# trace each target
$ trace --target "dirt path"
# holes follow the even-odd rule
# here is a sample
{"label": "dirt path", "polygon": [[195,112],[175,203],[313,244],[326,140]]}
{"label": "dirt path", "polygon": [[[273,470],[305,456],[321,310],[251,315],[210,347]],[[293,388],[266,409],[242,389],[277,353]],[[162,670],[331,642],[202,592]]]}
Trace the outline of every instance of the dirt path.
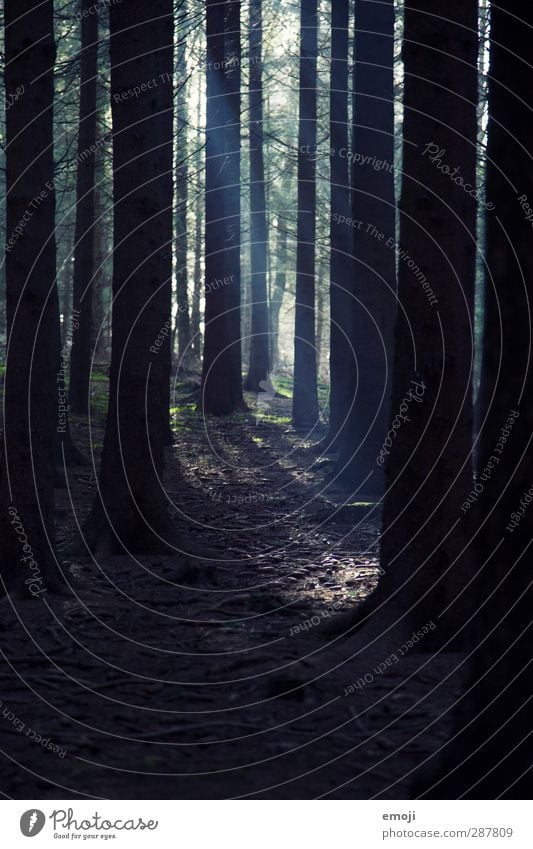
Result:
{"label": "dirt path", "polygon": [[[348,640],[328,647],[320,627],[333,613],[349,609],[370,592],[378,576],[378,511],[370,505],[345,505],[340,494],[322,487],[330,465],[320,462],[288,424],[288,401],[277,398],[261,416],[250,414],[206,422],[185,402],[175,409],[176,445],[169,451],[166,490],[184,548],[174,556],[106,559],[78,558],[66,564],[77,583],[72,598],[49,597],[45,602],[1,603],[0,736],[3,753],[3,793],[16,798],[212,798],[245,797],[313,798],[329,794],[335,798],[408,797],[409,772],[449,735],[446,718],[436,721],[452,702],[458,683],[444,680],[457,659],[410,654],[383,672],[369,668],[363,681],[355,681]],[[95,485],[91,469],[69,470],[67,489],[58,490],[59,536],[69,541],[89,508]],[[97,420],[90,431],[97,452],[103,436]],[[76,431],[77,440],[88,445],[88,429],[81,423]]]}

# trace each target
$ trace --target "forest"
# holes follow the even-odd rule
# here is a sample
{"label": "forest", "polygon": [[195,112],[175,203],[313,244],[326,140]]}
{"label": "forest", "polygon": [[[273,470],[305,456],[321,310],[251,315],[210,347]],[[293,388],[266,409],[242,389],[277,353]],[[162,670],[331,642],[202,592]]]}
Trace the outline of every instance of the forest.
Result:
{"label": "forest", "polygon": [[533,539],[533,229],[533,4],[460,0],[0,0],[0,546],[0,791],[4,800],[103,799],[218,800],[524,800],[532,793],[533,598],[530,556]]}

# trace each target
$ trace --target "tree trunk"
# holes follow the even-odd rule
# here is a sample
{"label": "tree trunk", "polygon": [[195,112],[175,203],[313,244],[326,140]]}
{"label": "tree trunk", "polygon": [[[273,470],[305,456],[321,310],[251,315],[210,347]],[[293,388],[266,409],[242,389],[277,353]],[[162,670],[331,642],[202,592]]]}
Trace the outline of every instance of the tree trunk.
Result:
{"label": "tree trunk", "polygon": [[243,340],[242,347],[242,351],[243,363],[248,363],[248,371],[250,363],[251,335],[252,316],[251,289],[250,271],[246,267],[246,258],[243,256],[243,266],[241,270],[242,280],[242,288],[241,295],[242,299],[241,308],[241,335]]}
{"label": "tree trunk", "polygon": [[61,294],[61,329],[62,343],[66,342],[67,332],[69,325],[71,310],[71,296],[72,292],[71,285],[71,279],[69,265],[65,264],[62,268],[61,279],[61,286],[58,286],[58,295]]}
{"label": "tree trunk", "polygon": [[[188,289],[188,275],[187,262],[188,246],[187,223],[188,193],[188,140],[187,136],[188,116],[187,102],[188,88],[187,84],[186,37],[178,26],[178,39],[176,68],[180,84],[177,95],[176,186],[176,283],[178,354],[178,371],[187,371],[191,356],[191,331]],[[180,21],[187,21],[187,3],[183,2],[180,8]]]}
{"label": "tree trunk", "polygon": [[352,217],[351,204],[349,159],[348,106],[349,0],[331,0],[331,71],[330,94],[331,203],[330,240],[331,247],[330,260],[330,413],[329,432],[322,444],[324,449],[334,451],[338,449],[342,441],[354,393],[355,379],[355,367],[352,340],[351,316],[353,309],[353,237],[351,225],[347,223]]}
{"label": "tree trunk", "polygon": [[352,188],[354,283],[351,293],[351,354],[347,369],[350,379],[349,407],[342,405],[342,414],[348,417],[336,479],[360,497],[382,498],[384,490],[383,466],[376,462],[389,428],[394,326],[396,311],[396,221],[394,175],[394,0],[378,4],[364,0],[356,0],[355,8]]}
{"label": "tree trunk", "polygon": [[[374,634],[381,654],[432,620],[439,626],[432,633],[433,644],[444,645],[464,620],[464,588],[471,574],[463,550],[465,541],[460,508],[472,487],[472,374],[473,344],[472,324],[475,276],[476,201],[453,176],[474,187],[476,182],[477,96],[477,4],[446,8],[441,0],[417,0],[406,8],[404,48],[405,65],[403,183],[400,213],[399,279],[390,429],[374,462],[385,465],[387,490],[384,498],[381,561],[383,574],[373,595],[350,618],[355,627],[372,614],[362,636],[367,643]],[[431,149],[439,153],[441,162],[431,160]],[[423,647],[431,648],[427,636]]]}
{"label": "tree trunk", "polygon": [[202,248],[202,207],[203,205],[199,199],[196,211],[195,234],[195,251],[193,291],[191,314],[191,330],[192,344],[195,360],[199,362],[202,356],[202,336],[200,324],[200,309],[202,274],[201,264]]}
{"label": "tree trunk", "polygon": [[287,257],[288,235],[285,222],[278,213],[277,221],[275,278],[270,307],[271,336],[272,344],[271,359],[273,372],[280,365],[279,339],[279,319],[282,303],[286,288],[287,276]]}
{"label": "tree trunk", "polygon": [[270,369],[269,344],[269,311],[267,287],[267,235],[266,202],[263,145],[263,85],[262,62],[262,0],[250,0],[249,48],[250,75],[249,88],[250,175],[250,194],[251,322],[250,355],[249,368],[244,389],[258,394],[261,390],[261,383],[267,380]]}
{"label": "tree trunk", "polygon": [[[106,268],[109,257],[109,252],[106,215],[102,187],[96,190],[95,197],[96,220],[95,229],[94,284],[94,318],[95,340],[95,360],[100,361],[109,359],[110,351],[109,326],[109,311],[110,293],[108,289],[110,283],[106,275]],[[98,182],[104,178],[101,169],[97,167],[99,178]]]}
{"label": "tree trunk", "polygon": [[531,305],[533,297],[532,213],[533,199],[533,177],[530,164],[531,136],[527,112],[532,103],[533,72],[529,62],[533,8],[515,0],[492,9],[489,84],[489,113],[487,166],[487,274],[481,416],[476,494],[460,506],[479,573],[469,590],[474,618],[468,627],[469,649],[473,652],[465,693],[456,708],[454,733],[437,773],[419,783],[416,792],[433,798],[528,799],[531,791],[531,721],[533,641],[531,617],[533,598],[531,578],[531,507],[533,472],[533,371],[531,363]]}
{"label": "tree trunk", "polygon": [[[161,479],[164,468],[164,448],[168,416],[169,363],[166,355],[171,324],[170,299],[172,224],[172,112],[173,16],[171,0],[155,0],[149,6],[141,0],[132,0],[127,4],[110,5],[110,28],[114,185],[114,245],[112,347],[109,412],[104,442],[98,495],[87,523],[85,539],[91,550],[104,552],[155,551],[166,548],[171,531]],[[143,82],[152,84],[137,96],[131,96],[131,89]]]}
{"label": "tree trunk", "polygon": [[56,439],[56,485],[62,487],[66,486],[65,467],[70,467],[78,465],[87,465],[88,461],[77,448],[74,443],[71,432],[69,406],[67,402],[67,380],[69,372],[70,356],[72,340],[79,327],[77,313],[73,312],[67,322],[64,341],[62,341],[59,303],[55,312],[53,330],[55,346],[55,361],[57,365],[55,391],[58,397]]}
{"label": "tree trunk", "polygon": [[325,301],[327,273],[327,257],[322,256],[318,262],[317,281],[317,305],[316,340],[316,354],[317,376],[320,381],[322,360],[323,344],[323,338],[325,322]]}
{"label": "tree trunk", "polygon": [[76,317],[76,329],[73,335],[70,365],[69,399],[71,411],[86,416],[89,411],[90,383],[92,348],[95,204],[95,147],[97,127],[97,58],[98,18],[93,7],[93,0],[82,0],[80,10],[81,16],[81,54],[77,188],[73,289],[73,310]]}
{"label": "tree trunk", "polygon": [[[112,257],[110,241],[110,224],[109,209],[106,198],[106,190],[110,193],[111,181],[108,169],[108,157],[105,150],[100,147],[96,153],[95,170],[95,217],[94,240],[95,249],[94,262],[94,318],[93,322],[94,342],[94,359],[109,364],[111,352],[111,276],[110,269]],[[103,133],[107,125],[105,121],[107,107],[108,93],[99,81],[97,89],[97,127],[101,127]],[[109,58],[108,51],[98,58],[100,63],[104,61],[104,73],[109,74]],[[105,135],[110,135],[109,130]]]}
{"label": "tree trunk", "polygon": [[[461,599],[455,602],[456,594],[465,586],[469,573],[462,553],[464,541],[458,508],[472,487],[472,370],[473,346],[472,323],[475,277],[476,200],[450,175],[455,168],[466,184],[476,185],[477,94],[477,5],[473,2],[455,8],[438,0],[417,0],[406,8],[404,51],[405,66],[403,184],[400,209],[399,304],[396,331],[390,435],[383,442],[387,489],[385,497],[381,551],[385,573],[371,602],[375,605],[385,600],[388,620],[398,614],[407,630],[419,627],[446,610],[435,633],[443,643],[462,621]],[[439,151],[442,169],[429,151]]]}
{"label": "tree trunk", "polygon": [[294,372],[294,386],[292,416],[295,428],[312,429],[318,422],[317,380],[315,338],[315,256],[317,102],[317,0],[301,0],[299,103],[298,182],[297,260],[296,281]]}
{"label": "tree trunk", "polygon": [[241,177],[241,44],[240,29],[241,7],[240,0],[227,0],[225,19],[225,62],[224,71],[227,108],[225,119],[226,160],[227,172],[226,176],[225,229],[225,249],[224,258],[225,278],[231,282],[226,287],[228,310],[227,315],[228,321],[229,367],[228,386],[233,410],[245,409],[242,391],[241,310],[241,201],[240,197]]}
{"label": "tree trunk", "polygon": [[[198,187],[195,205],[194,261],[194,275],[191,311],[191,326],[192,348],[195,359],[199,364],[202,357],[202,335],[200,325],[200,308],[202,284],[202,222],[204,207],[204,200],[202,199],[200,175],[203,169],[203,150],[199,135],[197,139],[197,149],[195,157],[195,169]],[[197,127],[201,126],[201,88],[199,85],[197,108]]]}
{"label": "tree trunk", "polygon": [[202,407],[205,414],[226,415],[242,408],[240,304],[240,3],[230,0],[224,4],[206,0],[207,22],[207,90],[205,246],[206,285],[205,296],[205,329],[202,386]]}
{"label": "tree trunk", "polygon": [[6,189],[7,193],[6,288],[7,329],[6,366],[4,389],[3,444],[0,503],[1,566],[2,590],[23,597],[46,597],[47,592],[60,588],[63,583],[54,543],[54,478],[57,416],[59,404],[66,402],[58,394],[56,379],[58,371],[56,327],[59,332],[59,306],[56,282],[55,205],[53,149],[53,72],[55,57],[52,2],[5,0],[5,84],[7,92],[22,92],[6,112]]}

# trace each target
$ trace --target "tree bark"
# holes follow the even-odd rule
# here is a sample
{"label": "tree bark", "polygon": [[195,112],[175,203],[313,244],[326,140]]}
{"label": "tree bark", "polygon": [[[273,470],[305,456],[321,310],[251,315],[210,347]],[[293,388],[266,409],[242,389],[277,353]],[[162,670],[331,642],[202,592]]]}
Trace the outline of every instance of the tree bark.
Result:
{"label": "tree bark", "polygon": [[[404,44],[405,80],[403,164],[403,185],[400,209],[399,304],[396,328],[390,438],[383,441],[387,490],[385,494],[381,551],[384,574],[370,603],[386,603],[387,619],[398,615],[406,630],[440,616],[435,634],[439,642],[445,641],[462,621],[464,596],[457,597],[469,578],[468,562],[462,555],[464,541],[458,508],[472,487],[472,371],[473,345],[472,320],[474,299],[476,236],[476,200],[449,175],[457,167],[465,184],[476,185],[477,101],[477,8],[474,2],[453,8],[439,0],[417,0],[406,8]],[[430,158],[433,150],[441,151],[442,167]]]}
{"label": "tree bark", "polygon": [[[191,310],[191,326],[192,348],[195,359],[199,364],[202,357],[202,336],[200,324],[200,309],[202,286],[202,221],[205,202],[202,197],[200,176],[203,169],[203,149],[201,143],[201,134],[197,136],[197,150],[195,156],[195,169],[198,188],[195,209],[194,256],[194,274]],[[197,127],[201,126],[201,89],[199,85],[197,108]]]}
{"label": "tree bark", "polygon": [[261,392],[261,383],[266,381],[270,372],[269,339],[269,310],[267,286],[267,238],[266,200],[263,145],[263,84],[262,61],[262,0],[250,0],[249,49],[250,76],[249,89],[250,174],[250,236],[251,276],[251,328],[249,368],[245,383],[245,390],[257,393]]}
{"label": "tree bark", "polygon": [[[176,109],[177,115],[176,168],[176,278],[178,357],[178,371],[188,371],[191,355],[191,330],[188,288],[188,270],[187,265],[188,243],[187,215],[188,203],[188,183],[189,179],[187,126],[188,122],[187,97],[188,91],[187,85],[186,38],[178,23],[177,70],[179,80],[183,81],[178,89]],[[180,21],[187,21],[187,3],[183,2],[180,8]]]}
{"label": "tree bark", "polygon": [[200,323],[200,308],[202,277],[201,261],[202,251],[202,205],[199,200],[197,207],[194,240],[195,238],[195,251],[193,291],[191,310],[191,327],[192,347],[196,362],[200,362],[202,355],[202,335]]}
{"label": "tree bark", "polygon": [[224,258],[225,278],[231,282],[226,287],[228,310],[227,314],[228,324],[229,364],[228,387],[233,410],[245,409],[242,391],[241,305],[241,102],[241,38],[240,34],[241,8],[240,0],[227,0],[225,15],[225,57],[224,74],[227,105],[225,138],[226,144],[226,185]]}
{"label": "tree bark", "polygon": [[205,414],[226,415],[243,408],[241,367],[240,280],[240,3],[230,0],[222,4],[206,0],[207,22],[207,90],[205,246],[205,327],[201,406]]}
{"label": "tree bark", "polygon": [[16,596],[42,598],[64,584],[55,548],[54,517],[54,482],[57,414],[60,403],[56,382],[58,370],[56,328],[59,333],[59,306],[56,282],[55,206],[53,149],[53,72],[55,57],[52,2],[5,0],[5,83],[7,92],[22,92],[6,112],[6,183],[7,199],[6,282],[7,338],[3,420],[3,449],[0,496],[0,522],[2,590]]}
{"label": "tree bark", "polygon": [[283,221],[279,212],[277,220],[275,277],[270,306],[270,323],[271,329],[270,333],[272,342],[271,359],[273,372],[280,365],[279,339],[279,322],[280,312],[286,288],[287,278],[287,257],[288,235],[285,221]]}
{"label": "tree bark", "polygon": [[[95,195],[96,222],[95,227],[94,284],[94,305],[95,359],[108,361],[110,356],[110,336],[109,331],[110,323],[108,310],[112,294],[108,291],[111,282],[106,274],[107,265],[109,261],[109,242],[107,230],[107,219],[102,188],[101,184]],[[104,179],[103,170],[97,166],[97,184]]]}
{"label": "tree bark", "polygon": [[317,283],[316,306],[317,310],[316,331],[316,352],[317,378],[319,381],[322,373],[323,340],[325,321],[325,302],[327,290],[327,284],[328,264],[326,255],[322,255],[318,262],[317,273]]}
{"label": "tree bark", "polygon": [[294,427],[311,430],[317,423],[318,417],[315,324],[315,268],[316,192],[317,99],[317,0],[301,0],[300,65],[299,90],[298,195],[297,252],[294,363],[294,388],[292,414]]}
{"label": "tree bark", "polygon": [[469,554],[476,562],[476,577],[469,589],[474,617],[467,625],[470,670],[465,691],[455,710],[455,728],[436,771],[418,782],[416,793],[432,798],[529,799],[531,787],[531,720],[533,644],[532,623],[533,595],[531,577],[531,499],[533,475],[533,371],[530,358],[533,285],[532,225],[526,204],[532,204],[531,135],[527,114],[532,105],[533,74],[529,60],[533,9],[513,0],[504,6],[493,6],[491,20],[487,181],[486,297],[477,488],[473,502],[465,501],[461,509],[470,545]]}
{"label": "tree bark", "polygon": [[[112,342],[109,409],[97,497],[85,528],[87,545],[96,552],[155,551],[166,549],[172,532],[166,511],[166,500],[161,479],[164,469],[164,447],[168,421],[170,306],[172,223],[172,132],[173,8],[171,0],[156,0],[148,6],[141,0],[132,0],[127,4],[110,5],[110,34],[114,183],[114,248]],[[144,82],[148,87],[136,97],[129,92]]]}
{"label": "tree bark", "polygon": [[383,466],[376,462],[389,427],[394,327],[396,312],[396,220],[394,174],[394,6],[392,0],[378,4],[364,0],[355,0],[353,133],[352,186],[354,281],[350,300],[351,322],[351,355],[347,369],[352,387],[341,412],[347,417],[336,481],[344,484],[359,497],[374,499],[383,497],[384,488]]}
{"label": "tree bark", "polygon": [[[431,632],[433,645],[446,645],[464,621],[465,586],[471,574],[464,552],[465,540],[460,508],[472,487],[472,405],[473,317],[476,238],[476,200],[464,187],[476,183],[477,99],[477,4],[445,8],[442,0],[417,0],[406,8],[404,45],[405,79],[404,108],[403,183],[400,210],[399,278],[390,429],[374,462],[385,464],[386,483],[381,544],[382,576],[374,593],[350,618],[353,628],[367,622],[362,637],[368,642],[373,635],[381,653],[393,648],[401,637],[409,636],[431,620],[439,626]],[[434,149],[442,162],[430,159]],[[463,184],[450,178],[460,173]],[[426,636],[424,650],[432,648]]]}
{"label": "tree bark", "polygon": [[71,411],[83,415],[89,413],[92,340],[95,216],[95,146],[97,130],[97,61],[98,19],[92,0],[82,0],[80,9],[81,19],[80,97],[79,110],[78,159],[75,242],[74,251],[73,307],[76,317],[76,329],[73,335],[70,365],[69,398]]}
{"label": "tree bark", "polygon": [[353,236],[351,226],[346,223],[352,218],[349,159],[348,104],[349,0],[331,0],[331,67],[330,100],[331,193],[330,252],[330,395],[329,432],[322,445],[325,450],[336,451],[341,445],[353,398],[355,382],[355,367],[352,343],[353,279],[354,272],[353,257]]}

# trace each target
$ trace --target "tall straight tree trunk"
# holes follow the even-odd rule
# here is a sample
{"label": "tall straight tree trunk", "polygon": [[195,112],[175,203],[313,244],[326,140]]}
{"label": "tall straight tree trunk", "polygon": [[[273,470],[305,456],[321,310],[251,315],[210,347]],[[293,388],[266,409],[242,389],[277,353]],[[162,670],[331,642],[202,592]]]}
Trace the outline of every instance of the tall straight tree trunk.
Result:
{"label": "tall straight tree trunk", "polygon": [[226,98],[227,102],[225,139],[226,143],[226,165],[225,244],[224,266],[226,279],[230,282],[226,287],[228,311],[229,377],[228,387],[233,410],[245,408],[242,392],[241,305],[241,142],[241,5],[240,0],[226,0],[224,51],[225,58],[224,71]]}
{"label": "tall straight tree trunk", "polygon": [[92,347],[93,291],[95,220],[95,147],[97,128],[97,59],[98,19],[92,0],[82,0],[80,9],[81,17],[81,51],[77,190],[73,290],[73,308],[76,312],[77,329],[73,335],[70,368],[69,400],[72,412],[84,415],[89,413],[89,395]]}
{"label": "tall straight tree trunk", "polygon": [[[195,156],[195,169],[198,188],[198,193],[195,205],[194,258],[194,274],[191,313],[191,328],[192,348],[195,360],[200,363],[202,355],[202,337],[200,323],[200,313],[202,282],[202,221],[204,209],[204,203],[200,189],[200,177],[203,167],[203,152],[200,140],[200,134],[198,134],[197,143],[197,150]],[[199,85],[197,108],[197,127],[201,126],[201,103],[202,91]]]}
{"label": "tall straight tree trunk", "polygon": [[250,0],[249,46],[250,77],[249,88],[250,175],[251,311],[251,328],[249,368],[244,388],[258,394],[261,390],[261,383],[266,381],[270,370],[269,343],[269,310],[267,286],[267,237],[266,201],[263,144],[263,85],[262,62],[262,0]]}
{"label": "tall straight tree trunk", "polygon": [[531,208],[533,204],[533,175],[531,169],[531,134],[528,116],[533,104],[533,73],[530,62],[533,9],[515,0],[492,8],[491,19],[487,176],[486,249],[487,269],[481,415],[476,499],[463,515],[479,574],[469,590],[475,616],[468,628],[471,667],[464,694],[456,706],[454,732],[443,753],[443,762],[433,776],[419,782],[417,793],[435,798],[528,799],[531,791],[531,749],[533,682],[533,654],[531,548],[533,537],[530,512],[533,472],[533,370],[531,362],[531,306],[533,299],[533,269]]}
{"label": "tall straight tree trunk", "polygon": [[62,267],[61,278],[61,287],[58,280],[58,295],[60,294],[61,328],[62,343],[66,341],[66,335],[69,324],[71,309],[71,297],[72,293],[70,269],[67,263]]}
{"label": "tall straight tree trunk", "polygon": [[223,3],[206,0],[207,24],[207,88],[205,248],[205,326],[202,389],[202,408],[206,414],[225,415],[243,407],[241,372],[240,283],[240,4],[234,0]]}
{"label": "tall straight tree trunk", "polygon": [[180,19],[178,23],[177,72],[180,85],[177,95],[176,111],[177,115],[176,164],[176,285],[178,353],[178,370],[186,370],[191,356],[191,331],[188,289],[188,272],[187,263],[188,245],[187,220],[189,171],[188,166],[188,144],[187,133],[188,119],[187,100],[188,88],[186,84],[187,76],[186,49],[186,36],[179,25],[180,21],[187,22],[188,9],[186,1],[180,6]]}
{"label": "tall straight tree trunk", "polygon": [[193,289],[191,311],[191,329],[192,347],[194,355],[196,361],[200,361],[202,354],[202,336],[200,324],[200,308],[202,277],[201,261],[202,253],[202,209],[203,205],[199,198],[197,206],[194,238],[195,242],[194,255],[194,272]]}
{"label": "tall straight tree trunk", "polygon": [[[107,176],[107,153],[100,147],[96,153],[95,170],[95,217],[94,240],[95,251],[94,260],[94,316],[93,323],[95,359],[109,363],[111,350],[110,328],[111,324],[111,276],[108,272],[111,257],[110,244],[108,202],[106,198]],[[104,127],[107,106],[108,94],[100,80],[97,87],[97,127]],[[107,50],[99,52],[99,66],[104,63],[105,72],[109,75],[109,55]]]}
{"label": "tall straight tree trunk", "polygon": [[0,497],[0,546],[2,590],[17,596],[43,598],[63,583],[55,549],[54,534],[54,482],[57,416],[60,400],[56,383],[58,370],[56,328],[59,333],[59,311],[56,281],[55,207],[53,148],[53,71],[55,59],[52,0],[5,0],[5,84],[7,92],[23,92],[6,111],[6,288],[7,334],[3,419],[3,448]]}
{"label": "tall straight tree trunk", "polygon": [[336,450],[341,442],[353,397],[355,368],[352,344],[351,316],[353,308],[352,292],[353,288],[353,238],[351,226],[347,222],[352,219],[350,187],[348,113],[349,0],[331,0],[331,55],[330,110],[331,183],[330,260],[330,411],[329,433],[322,443],[325,449]]}
{"label": "tall straight tree trunk", "polygon": [[400,212],[399,280],[390,426],[378,455],[385,465],[387,491],[384,498],[381,555],[383,574],[373,595],[350,617],[353,627],[370,618],[361,637],[385,652],[431,620],[439,625],[431,634],[435,645],[445,644],[463,622],[465,594],[459,595],[471,575],[464,552],[465,535],[460,507],[473,486],[472,455],[472,383],[473,341],[472,324],[475,278],[476,200],[465,186],[476,187],[477,102],[477,5],[473,1],[454,8],[440,0],[417,0],[405,9],[404,53],[405,72],[403,159],[403,183]]}
{"label": "tall straight tree trunk", "polygon": [[56,439],[56,484],[61,487],[66,486],[66,480],[63,473],[65,468],[80,465],[87,465],[89,461],[84,457],[74,444],[71,431],[69,406],[67,400],[67,378],[69,370],[70,352],[72,339],[78,328],[78,316],[74,312],[68,321],[65,341],[63,342],[61,332],[61,324],[58,304],[54,316],[54,324],[55,360],[57,364],[56,377],[56,390],[58,397]]}
{"label": "tall straight tree trunk", "polygon": [[243,339],[242,352],[243,362],[250,364],[251,332],[252,317],[251,288],[250,271],[244,267],[243,262],[242,277],[242,288],[241,295],[242,299],[241,310],[241,334]]}
{"label": "tall straight tree trunk", "polygon": [[[149,6],[141,0],[132,0],[127,4],[110,5],[110,34],[114,183],[114,251],[112,348],[109,413],[104,441],[99,491],[86,527],[86,541],[91,549],[104,552],[155,551],[166,547],[170,530],[161,478],[164,468],[164,447],[168,416],[169,366],[166,353],[171,324],[170,303],[172,240],[172,128],[173,10],[172,0],[155,0]],[[153,84],[135,98],[129,91],[144,80]]]}
{"label": "tall straight tree trunk", "polygon": [[348,368],[351,386],[348,408],[343,404],[342,413],[348,416],[336,480],[345,483],[351,491],[373,498],[382,497],[384,490],[383,466],[376,462],[389,427],[394,328],[396,312],[396,225],[394,171],[394,0],[378,3],[367,0],[356,0],[354,45],[352,183],[354,279],[351,302],[351,361]]}
{"label": "tall straight tree trunk", "polygon": [[465,184],[476,187],[477,105],[477,5],[474,1],[453,7],[440,0],[415,0],[405,10],[404,57],[405,65],[403,183],[400,211],[399,306],[396,328],[390,436],[383,441],[387,489],[385,497],[381,549],[384,574],[370,603],[384,603],[388,621],[398,615],[407,630],[419,627],[446,610],[435,633],[439,641],[446,640],[462,620],[461,600],[454,600],[469,578],[468,560],[461,556],[465,539],[460,520],[460,507],[472,487],[472,377],[473,343],[472,324],[475,278],[476,200],[454,176],[460,174]]}
{"label": "tall straight tree trunk", "polygon": [[320,379],[323,347],[323,340],[325,321],[325,301],[327,282],[327,258],[323,255],[318,263],[317,278],[317,311],[316,334],[316,351],[317,373],[318,379]]}
{"label": "tall straight tree trunk", "polygon": [[[216,0],[206,0],[206,32],[207,54],[206,89],[206,152],[205,175],[205,319],[202,388],[202,407],[205,412],[223,415],[233,412],[227,378],[228,373],[227,322],[227,304],[223,275],[216,277],[224,267],[224,218],[225,214],[224,169],[225,149],[224,132],[223,75],[222,71],[224,60],[224,6]],[[214,284],[217,279],[222,279],[222,285]]]}
{"label": "tall straight tree trunk", "polygon": [[[95,341],[95,358],[108,360],[109,351],[107,304],[108,300],[107,291],[109,283],[106,277],[106,264],[108,257],[108,238],[106,230],[105,205],[101,184],[95,195],[95,203],[96,217],[95,222],[94,289],[94,319]],[[101,169],[97,167],[97,186],[103,178]]]}
{"label": "tall straight tree trunk", "polygon": [[272,368],[273,372],[280,365],[279,336],[279,332],[280,312],[286,288],[287,276],[287,260],[288,234],[285,221],[281,219],[280,214],[278,214],[277,223],[276,246],[275,257],[276,255],[275,275],[270,308],[270,314],[272,349],[271,354]]}
{"label": "tall straight tree trunk", "polygon": [[315,340],[315,264],[317,101],[317,0],[301,0],[299,102],[298,193],[297,253],[294,360],[294,386],[292,416],[296,428],[311,428],[316,425],[318,417],[317,380]]}

